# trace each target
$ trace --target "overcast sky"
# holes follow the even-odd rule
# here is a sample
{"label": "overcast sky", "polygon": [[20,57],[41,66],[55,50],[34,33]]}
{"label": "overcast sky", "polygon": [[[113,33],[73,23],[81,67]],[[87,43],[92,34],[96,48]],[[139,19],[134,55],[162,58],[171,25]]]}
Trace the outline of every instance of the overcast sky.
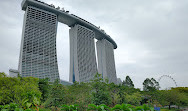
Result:
{"label": "overcast sky", "polygon": [[[188,0],[97,0],[44,0],[42,1],[50,4],[52,3],[56,6],[64,7],[65,10],[69,10],[72,13],[83,18],[88,21],[100,27],[116,41],[118,48],[114,50],[115,57],[117,77],[124,80],[127,75],[129,75],[137,88],[142,88],[142,84],[145,79],[153,77],[157,80],[163,75],[169,75],[175,79],[178,86],[188,87],[188,15]],[[0,64],[0,72],[4,72],[8,73],[9,68],[17,69],[20,49],[21,37],[23,22],[24,11],[21,10],[21,4],[22,0],[0,0]],[[64,80],[69,80],[69,27],[61,23],[58,23],[57,40],[57,52],[60,77]],[[172,80],[168,78],[161,78],[160,84],[162,88],[172,87],[175,86]]]}

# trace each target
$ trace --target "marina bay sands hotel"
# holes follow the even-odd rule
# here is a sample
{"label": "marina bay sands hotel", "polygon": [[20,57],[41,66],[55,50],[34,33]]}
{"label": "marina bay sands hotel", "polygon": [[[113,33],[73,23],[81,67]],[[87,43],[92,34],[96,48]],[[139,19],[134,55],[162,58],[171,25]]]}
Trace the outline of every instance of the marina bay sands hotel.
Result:
{"label": "marina bay sands hotel", "polygon": [[[56,79],[60,79],[59,74],[57,60],[56,42],[56,38],[57,28],[58,22],[64,23],[70,27],[69,33],[70,41],[70,68],[69,81],[72,82],[76,81],[79,82],[88,82],[94,77],[97,72],[102,75],[103,78],[107,78],[110,82],[117,83],[117,79],[115,66],[114,55],[114,50],[117,46],[114,40],[102,30],[91,23],[75,15],[69,13],[69,12],[49,4],[36,0],[23,0],[21,5],[23,10],[25,11],[23,27],[20,53],[18,70],[21,76],[26,77],[31,76],[39,78],[49,78],[52,83]],[[97,52],[95,52],[95,43],[94,39],[98,39],[96,43]]]}

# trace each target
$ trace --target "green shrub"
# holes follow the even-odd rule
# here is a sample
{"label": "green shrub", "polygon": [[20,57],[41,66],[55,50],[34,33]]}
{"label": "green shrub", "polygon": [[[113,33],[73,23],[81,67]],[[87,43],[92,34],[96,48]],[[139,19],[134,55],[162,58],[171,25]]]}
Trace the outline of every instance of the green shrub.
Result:
{"label": "green shrub", "polygon": [[8,104],[3,106],[3,105],[0,106],[0,110],[3,111],[22,111],[19,107],[19,105],[15,103],[12,103]]}
{"label": "green shrub", "polygon": [[124,104],[120,105],[119,104],[115,105],[112,109],[112,111],[132,111],[132,105],[128,104]]}
{"label": "green shrub", "polygon": [[78,105],[76,104],[74,105],[69,105],[71,106],[66,105],[62,105],[62,106],[61,110],[64,111],[78,111]]}
{"label": "green shrub", "polygon": [[99,105],[90,104],[89,103],[88,108],[87,110],[90,111],[109,111],[110,109],[110,107],[109,107],[104,104]]}
{"label": "green shrub", "polygon": [[139,110],[144,111],[154,111],[154,108],[152,107],[147,106],[149,105],[144,104],[141,106],[137,106],[135,110],[138,111],[138,110],[141,111]]}

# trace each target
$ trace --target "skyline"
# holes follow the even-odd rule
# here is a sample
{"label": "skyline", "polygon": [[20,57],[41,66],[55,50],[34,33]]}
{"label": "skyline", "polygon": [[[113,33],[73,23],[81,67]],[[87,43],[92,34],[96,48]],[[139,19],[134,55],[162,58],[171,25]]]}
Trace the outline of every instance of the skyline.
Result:
{"label": "skyline", "polygon": [[[188,54],[186,40],[187,40],[186,36],[187,34],[186,29],[188,28],[187,23],[188,14],[186,14],[186,10],[188,3],[187,1],[178,2],[176,1],[163,1],[161,0],[156,2],[148,1],[139,2],[131,1],[110,2],[105,1],[101,1],[101,4],[95,4],[95,1],[70,1],[66,0],[62,1],[58,0],[57,1],[41,0],[47,3],[62,7],[74,14],[102,28],[116,41],[118,48],[114,50],[116,67],[117,77],[122,79],[123,81],[128,74],[135,84],[135,87],[142,88],[142,83],[147,77],[149,78],[153,77],[157,80],[161,75],[171,75],[176,81],[178,86],[188,86],[188,81],[185,80],[188,78],[187,72],[188,60],[186,57]],[[9,68],[17,69],[19,54],[24,11],[21,10],[21,4],[22,0],[10,2],[13,5],[9,5],[9,1],[1,1],[0,13],[2,16],[0,19],[1,24],[0,28],[1,46],[1,53],[0,61],[2,64],[0,67],[0,71],[8,73]],[[61,79],[68,81],[69,75],[69,36],[68,32],[69,28],[59,22],[58,26],[57,39],[57,52],[59,72]],[[13,10],[16,12],[14,13],[6,10]],[[87,4],[93,4],[88,7]],[[109,9],[111,10],[109,15]],[[173,82],[170,79],[169,82]],[[78,6],[77,4],[82,4]]]}

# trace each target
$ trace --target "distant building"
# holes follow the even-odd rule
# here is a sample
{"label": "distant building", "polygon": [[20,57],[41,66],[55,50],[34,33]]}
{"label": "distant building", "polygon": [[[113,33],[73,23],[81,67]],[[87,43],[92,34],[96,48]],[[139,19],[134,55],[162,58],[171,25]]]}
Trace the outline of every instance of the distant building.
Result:
{"label": "distant building", "polygon": [[14,69],[9,69],[9,76],[12,77],[18,77],[19,71]]}
{"label": "distant building", "polygon": [[117,83],[118,85],[122,84],[122,82],[120,78],[117,78]]}
{"label": "distant building", "polygon": [[60,83],[63,85],[72,85],[73,83],[68,81],[62,80],[60,80]]}

